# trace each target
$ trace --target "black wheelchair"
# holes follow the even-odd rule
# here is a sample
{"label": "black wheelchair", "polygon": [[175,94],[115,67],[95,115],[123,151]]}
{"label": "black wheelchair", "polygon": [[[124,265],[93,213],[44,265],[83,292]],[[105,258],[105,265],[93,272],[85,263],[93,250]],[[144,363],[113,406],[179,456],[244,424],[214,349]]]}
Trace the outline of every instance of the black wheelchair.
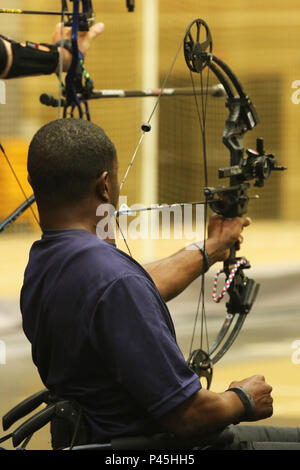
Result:
{"label": "black wheelchair", "polygon": [[35,433],[49,423],[51,428],[52,450],[86,450],[109,451],[138,450],[218,450],[222,449],[232,442],[233,438],[232,432],[229,427],[206,437],[181,438],[168,433],[161,433],[152,435],[136,436],[125,436],[113,439],[107,443],[88,444],[88,435],[82,420],[82,411],[80,407],[75,401],[67,400],[54,401],[48,389],[44,389],[28,397],[7,412],[2,419],[3,431],[8,430],[12,425],[32,412],[41,405],[46,404],[44,408],[33,415],[21,424],[12,432],[0,438],[0,445],[11,438],[14,449],[25,450],[30,440]]}

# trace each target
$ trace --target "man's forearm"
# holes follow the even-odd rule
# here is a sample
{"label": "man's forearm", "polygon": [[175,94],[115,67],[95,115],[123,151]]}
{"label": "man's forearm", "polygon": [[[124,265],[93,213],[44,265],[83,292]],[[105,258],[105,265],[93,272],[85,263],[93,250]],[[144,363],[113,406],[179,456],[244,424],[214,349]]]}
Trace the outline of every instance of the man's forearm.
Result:
{"label": "man's forearm", "polygon": [[[10,71],[13,64],[13,53],[11,43],[3,39],[0,39],[3,43],[6,49],[6,53],[7,55],[6,60],[6,64],[2,74],[1,73],[0,78],[5,78],[8,76]],[[71,65],[72,57],[71,53],[65,49],[63,49],[63,71],[67,71]],[[41,45],[37,45],[40,51],[49,52],[49,47]],[[34,60],[35,49],[31,51],[33,55],[32,60]],[[61,47],[59,47],[57,48],[58,54],[60,54]],[[21,43],[21,47],[26,47],[26,43]],[[58,73],[59,69],[59,64],[57,64],[56,72]],[[37,58],[38,61],[38,55]]]}
{"label": "man's forearm", "polygon": [[223,429],[227,426],[238,422],[242,419],[245,412],[244,406],[236,394],[232,392],[215,393],[205,389],[201,389],[200,391],[163,417],[161,423],[166,430],[179,436],[186,437],[195,435],[204,436]]}
{"label": "man's forearm", "polygon": [[264,376],[258,374],[239,381],[235,381],[230,384],[229,389],[222,393],[217,393],[204,389],[200,390],[188,399],[165,415],[161,420],[162,426],[168,431],[180,436],[206,435],[221,430],[231,424],[236,424],[242,421],[256,421],[268,418],[272,416],[273,410],[272,387],[265,380]]}
{"label": "man's forearm", "polygon": [[[170,300],[178,295],[192,282],[205,271],[205,263],[202,252],[195,246],[190,245],[193,249],[189,247],[185,248],[166,258],[146,265],[144,267],[152,278],[156,285],[161,295],[165,301]],[[209,257],[210,265],[214,264],[218,259],[218,253],[219,246],[216,241],[207,239],[205,247]]]}

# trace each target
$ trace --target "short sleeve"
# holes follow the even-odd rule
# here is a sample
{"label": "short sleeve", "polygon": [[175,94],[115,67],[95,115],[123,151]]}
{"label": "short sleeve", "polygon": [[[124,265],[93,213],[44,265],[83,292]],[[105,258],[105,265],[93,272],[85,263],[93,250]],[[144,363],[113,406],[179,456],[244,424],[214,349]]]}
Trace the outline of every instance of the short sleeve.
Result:
{"label": "short sleeve", "polygon": [[136,275],[128,275],[112,283],[100,297],[97,308],[90,324],[90,336],[93,346],[107,365],[107,370],[120,387],[124,389],[138,404],[155,418],[159,418],[186,400],[201,388],[199,377],[188,367],[176,340],[170,315],[167,306],[161,298],[155,286],[146,278]]}

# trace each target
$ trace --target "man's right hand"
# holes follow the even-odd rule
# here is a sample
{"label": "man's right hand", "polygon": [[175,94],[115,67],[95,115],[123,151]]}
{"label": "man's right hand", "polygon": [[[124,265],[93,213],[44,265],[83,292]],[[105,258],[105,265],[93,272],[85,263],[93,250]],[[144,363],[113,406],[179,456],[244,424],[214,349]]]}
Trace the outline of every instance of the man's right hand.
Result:
{"label": "man's right hand", "polygon": [[250,393],[255,403],[255,411],[252,417],[245,421],[255,421],[267,418],[273,415],[273,398],[271,397],[272,387],[268,384],[267,384],[263,375],[254,375],[250,377],[239,381],[235,381],[230,384],[229,388],[236,387],[242,387]]}
{"label": "man's right hand", "polygon": [[206,247],[212,262],[220,261],[224,261],[230,256],[230,248],[236,244],[237,251],[243,241],[243,238],[241,234],[244,228],[250,225],[251,221],[250,217],[236,217],[231,219],[227,219],[219,215],[214,214],[209,218],[208,233],[208,238],[206,242]]}

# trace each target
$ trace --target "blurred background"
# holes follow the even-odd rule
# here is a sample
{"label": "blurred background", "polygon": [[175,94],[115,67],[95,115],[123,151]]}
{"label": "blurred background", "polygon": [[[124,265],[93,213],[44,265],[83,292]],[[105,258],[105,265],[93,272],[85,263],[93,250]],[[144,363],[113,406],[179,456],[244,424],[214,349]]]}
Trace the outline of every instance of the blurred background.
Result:
{"label": "blurred background", "polygon": [[[242,252],[251,262],[251,277],[261,284],[259,296],[234,345],[215,367],[212,390],[223,391],[232,381],[260,372],[273,387],[274,414],[267,423],[277,425],[300,426],[300,337],[299,314],[300,264],[300,171],[299,146],[300,107],[292,98],[296,90],[293,85],[300,77],[300,11],[298,1],[256,0],[201,1],[197,0],[136,0],[135,13],[127,13],[125,0],[93,0],[97,20],[105,23],[105,32],[93,43],[86,59],[86,66],[97,89],[132,90],[158,88],[164,81],[189,23],[196,18],[202,18],[209,26],[213,39],[213,53],[227,63],[237,76],[255,105],[261,123],[245,137],[245,148],[255,148],[256,137],[264,137],[266,153],[272,153],[289,171],[272,174],[263,188],[254,191],[261,199],[250,201],[249,208],[252,224],[246,231]],[[153,130],[145,136],[122,192],[128,205],[137,204],[189,202],[202,200],[204,183],[200,133],[194,97],[162,97],[151,122]],[[43,388],[31,358],[30,346],[23,334],[19,306],[19,294],[31,244],[40,236],[40,228],[28,209],[15,223],[0,234],[1,281],[0,286],[0,416],[23,398]],[[6,86],[6,104],[0,104],[0,140],[27,194],[32,194],[27,181],[26,162],[28,146],[33,135],[41,126],[58,117],[56,109],[41,105],[39,99],[42,92],[58,96],[58,79],[53,75],[1,81]],[[90,103],[92,121],[104,128],[117,147],[122,179],[141,135],[141,124],[149,119],[156,100],[150,97],[101,99]],[[210,97],[207,103],[207,146],[209,187],[217,184],[217,169],[229,163],[228,152],[221,142],[227,112],[224,97]],[[1,33],[18,41],[50,42],[57,20],[50,16],[5,15],[0,14]],[[198,279],[182,295],[168,303],[177,329],[178,341],[186,357],[189,352],[200,284]],[[128,241],[133,256],[142,263],[159,259],[190,243],[190,238],[165,240],[133,239]],[[4,219],[25,200],[4,157],[0,154],[0,221]],[[218,269],[216,264],[208,274],[206,311],[209,337],[213,338],[223,323],[225,303],[216,306],[211,299],[213,277]],[[190,76],[181,49],[165,87],[191,87]],[[0,1],[0,8],[49,9],[49,2],[34,0]],[[49,449],[49,434],[46,428],[33,438],[31,449]],[[50,9],[59,11],[61,2],[52,0]],[[195,239],[201,239],[203,226],[194,235]],[[218,81],[210,74],[210,86]],[[117,246],[127,249],[120,239]]]}

